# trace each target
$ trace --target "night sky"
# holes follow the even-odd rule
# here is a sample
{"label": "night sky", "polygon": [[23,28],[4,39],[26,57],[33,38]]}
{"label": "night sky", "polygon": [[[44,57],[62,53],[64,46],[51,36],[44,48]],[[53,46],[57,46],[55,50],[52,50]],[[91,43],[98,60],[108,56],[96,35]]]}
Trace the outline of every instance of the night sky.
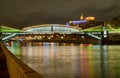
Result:
{"label": "night sky", "polygon": [[0,25],[4,25],[16,28],[22,29],[24,27],[32,25],[43,24],[57,24],[55,23],[61,24],[65,24],[67,21],[72,20],[78,20],[81,14],[81,13],[85,16],[95,16],[96,20],[99,21],[107,21],[114,17],[119,16],[120,16],[120,0],[0,0]]}

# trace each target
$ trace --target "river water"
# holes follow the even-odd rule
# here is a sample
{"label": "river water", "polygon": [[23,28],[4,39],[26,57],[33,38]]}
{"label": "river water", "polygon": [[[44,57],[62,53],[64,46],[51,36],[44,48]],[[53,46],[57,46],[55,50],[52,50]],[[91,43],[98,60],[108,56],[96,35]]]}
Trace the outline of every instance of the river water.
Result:
{"label": "river water", "polygon": [[100,46],[102,45],[83,44],[64,43],[51,43],[31,42],[25,43],[13,42],[11,46],[7,46],[7,47],[14,55],[20,59],[29,66],[36,71],[42,75],[46,78],[120,78],[120,46],[118,45],[106,45]]}

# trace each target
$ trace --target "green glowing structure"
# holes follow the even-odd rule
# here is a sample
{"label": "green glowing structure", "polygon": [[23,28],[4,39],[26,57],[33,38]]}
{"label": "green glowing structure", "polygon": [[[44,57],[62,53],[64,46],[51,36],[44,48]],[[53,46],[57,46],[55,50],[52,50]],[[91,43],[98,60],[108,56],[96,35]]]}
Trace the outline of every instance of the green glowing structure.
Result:
{"label": "green glowing structure", "polygon": [[[120,26],[116,26],[108,24],[107,23],[107,27],[106,25],[107,29],[106,27],[107,31],[112,32],[120,32]],[[89,28],[82,30],[85,32],[101,32],[102,30],[102,26],[98,26]]]}
{"label": "green glowing structure", "polygon": [[3,26],[0,27],[0,32],[5,33],[10,33],[21,32],[21,30],[9,27]]}

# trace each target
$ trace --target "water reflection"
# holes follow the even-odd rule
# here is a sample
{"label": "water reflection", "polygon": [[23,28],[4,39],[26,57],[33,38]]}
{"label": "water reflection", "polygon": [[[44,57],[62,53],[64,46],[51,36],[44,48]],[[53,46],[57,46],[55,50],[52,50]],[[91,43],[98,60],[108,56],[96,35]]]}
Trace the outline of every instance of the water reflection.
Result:
{"label": "water reflection", "polygon": [[34,43],[28,42],[30,43],[25,43],[13,42],[13,45],[11,46],[7,46],[9,50],[11,50],[13,54],[14,54],[20,59],[27,64],[32,68],[41,74],[46,78],[120,78],[120,61],[120,47],[115,45],[108,45],[110,46],[104,45],[105,46],[86,44],[81,44],[63,43]]}

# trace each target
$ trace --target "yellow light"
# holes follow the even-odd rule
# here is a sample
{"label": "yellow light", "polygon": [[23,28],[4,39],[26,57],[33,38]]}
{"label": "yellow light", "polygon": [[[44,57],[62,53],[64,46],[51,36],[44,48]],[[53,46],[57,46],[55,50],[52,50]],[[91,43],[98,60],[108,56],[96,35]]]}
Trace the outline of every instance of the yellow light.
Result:
{"label": "yellow light", "polygon": [[95,20],[95,17],[89,16],[91,17],[86,17],[85,19],[89,21],[90,20]]}
{"label": "yellow light", "polygon": [[49,36],[48,39],[51,39]]}
{"label": "yellow light", "polygon": [[69,24],[72,24],[72,21],[69,21]]}
{"label": "yellow light", "polygon": [[83,20],[84,18],[82,14],[81,13],[80,20]]}
{"label": "yellow light", "polygon": [[53,35],[50,36],[53,37]]}
{"label": "yellow light", "polygon": [[61,39],[65,38],[63,37],[62,35]]}

